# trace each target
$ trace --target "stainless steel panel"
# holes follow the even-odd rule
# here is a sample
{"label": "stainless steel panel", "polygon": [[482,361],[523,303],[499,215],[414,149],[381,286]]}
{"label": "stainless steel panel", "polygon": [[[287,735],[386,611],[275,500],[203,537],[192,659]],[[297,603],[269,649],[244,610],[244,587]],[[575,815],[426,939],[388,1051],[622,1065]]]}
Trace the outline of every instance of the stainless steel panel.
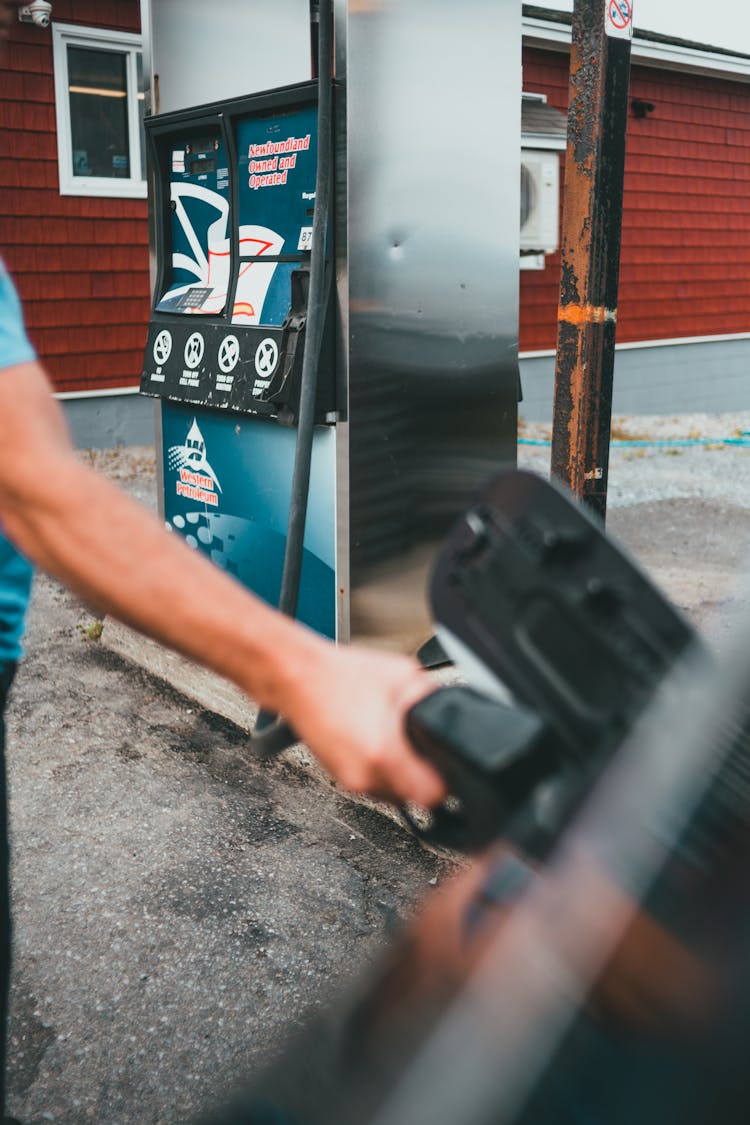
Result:
{"label": "stainless steel panel", "polygon": [[[147,113],[162,113],[310,79],[309,0],[223,0],[141,0],[141,21],[144,53],[145,105]],[[151,184],[149,192],[149,232],[151,288],[153,293],[156,275],[154,216],[154,192]],[[161,402],[155,404],[155,441],[159,473],[162,463]],[[158,481],[160,510],[164,507],[163,480]]]}
{"label": "stainless steel panel", "polygon": [[504,461],[514,460],[516,427],[521,73],[521,3],[467,0],[459,6],[444,0],[340,0],[337,11],[339,77],[345,79],[348,204],[348,261],[339,267],[339,296],[348,313],[349,530],[352,633],[408,650],[428,637],[430,629],[424,594],[426,572],[436,544],[485,476]]}

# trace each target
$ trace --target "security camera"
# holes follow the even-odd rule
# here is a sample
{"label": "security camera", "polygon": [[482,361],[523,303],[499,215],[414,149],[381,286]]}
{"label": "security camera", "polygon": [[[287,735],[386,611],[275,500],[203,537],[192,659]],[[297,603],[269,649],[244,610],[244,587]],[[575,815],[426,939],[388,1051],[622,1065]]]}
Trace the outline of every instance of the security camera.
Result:
{"label": "security camera", "polygon": [[34,0],[31,4],[24,6],[19,9],[19,21],[32,23],[41,28],[48,28],[50,24],[52,9],[52,4],[47,0]]}

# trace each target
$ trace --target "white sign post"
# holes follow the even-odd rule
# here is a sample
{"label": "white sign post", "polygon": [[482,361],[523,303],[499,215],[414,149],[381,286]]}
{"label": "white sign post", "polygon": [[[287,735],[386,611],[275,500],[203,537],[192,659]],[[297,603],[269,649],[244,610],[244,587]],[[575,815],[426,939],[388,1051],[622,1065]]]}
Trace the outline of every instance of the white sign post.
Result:
{"label": "white sign post", "polygon": [[632,39],[633,33],[633,0],[607,0],[605,12],[605,29],[608,36],[615,38]]}

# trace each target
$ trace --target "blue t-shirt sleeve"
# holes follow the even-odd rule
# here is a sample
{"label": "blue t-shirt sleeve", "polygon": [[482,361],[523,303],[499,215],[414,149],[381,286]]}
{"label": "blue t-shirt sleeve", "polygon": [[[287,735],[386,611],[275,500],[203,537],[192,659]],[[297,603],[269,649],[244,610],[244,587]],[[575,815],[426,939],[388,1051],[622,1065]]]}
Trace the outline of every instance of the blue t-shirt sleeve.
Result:
{"label": "blue t-shirt sleeve", "polygon": [[[32,573],[31,566],[2,534],[2,527],[0,524],[0,665],[20,659],[24,616],[29,597]],[[35,352],[26,335],[20,303],[12,282],[0,259],[0,379],[3,369],[35,359]]]}
{"label": "blue t-shirt sleeve", "polygon": [[26,335],[20,303],[13,284],[1,259],[0,260],[0,369],[31,361],[36,358],[34,350]]}

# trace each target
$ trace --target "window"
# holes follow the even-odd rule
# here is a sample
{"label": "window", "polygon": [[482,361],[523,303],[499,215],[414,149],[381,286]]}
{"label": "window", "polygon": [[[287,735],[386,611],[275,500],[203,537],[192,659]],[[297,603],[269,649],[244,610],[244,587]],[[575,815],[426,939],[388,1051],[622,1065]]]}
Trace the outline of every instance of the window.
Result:
{"label": "window", "polygon": [[63,195],[146,197],[145,160],[143,71],[140,36],[103,30],[53,23],[53,41],[60,191]]}

